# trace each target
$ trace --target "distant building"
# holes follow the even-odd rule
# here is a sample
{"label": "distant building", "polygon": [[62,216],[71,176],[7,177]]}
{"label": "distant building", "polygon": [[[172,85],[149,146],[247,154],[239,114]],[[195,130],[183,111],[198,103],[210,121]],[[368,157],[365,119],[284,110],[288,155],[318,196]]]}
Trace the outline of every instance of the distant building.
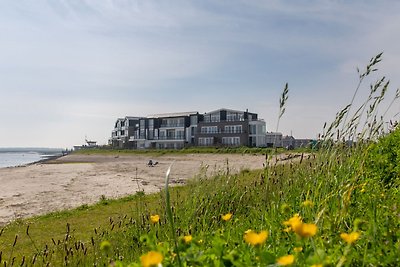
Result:
{"label": "distant building", "polygon": [[314,141],[315,144],[315,141],[311,139],[296,139],[295,137],[287,135],[283,137],[282,133],[278,132],[267,132],[266,135],[266,146],[269,147],[282,147],[288,149],[292,149],[311,146]]}
{"label": "distant building", "polygon": [[313,140],[311,139],[296,139],[292,136],[285,136],[283,137],[282,138],[282,147],[286,148],[287,149],[292,149],[306,147],[310,147],[312,144]]}
{"label": "distant building", "polygon": [[115,124],[109,143],[113,148],[127,148],[138,149],[151,148],[162,149],[167,148],[174,149],[178,149],[189,146],[244,146],[265,147],[265,133],[266,125],[264,121],[258,119],[256,113],[226,109],[220,109],[204,114],[200,114],[196,111],[192,112],[186,112],[150,115],[146,117],[132,117],[118,118]]}
{"label": "distant building", "polygon": [[283,147],[282,142],[282,137],[283,137],[282,133],[278,132],[267,132],[266,135],[266,146],[269,147]]}
{"label": "distant building", "polygon": [[98,147],[97,145],[97,141],[89,140],[85,138],[85,142],[87,142],[83,145],[76,145],[74,146],[74,150],[77,150],[90,148],[94,148]]}

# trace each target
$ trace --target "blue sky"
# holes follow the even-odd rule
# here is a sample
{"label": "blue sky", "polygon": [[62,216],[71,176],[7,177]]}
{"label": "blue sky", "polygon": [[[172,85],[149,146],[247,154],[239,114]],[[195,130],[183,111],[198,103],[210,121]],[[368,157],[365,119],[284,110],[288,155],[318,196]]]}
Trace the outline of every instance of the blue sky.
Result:
{"label": "blue sky", "polygon": [[[206,112],[224,107],[255,112],[266,121],[268,131],[275,131],[280,95],[285,83],[289,83],[289,100],[279,130],[299,138],[314,138],[321,132],[324,122],[333,120],[336,112],[349,103],[358,81],[356,67],[363,68],[373,56],[383,51],[383,59],[375,80],[383,74],[390,79],[392,93],[400,86],[400,1],[344,0],[189,1],[67,0],[0,1],[0,147],[19,146],[70,147],[84,142],[85,136],[105,144],[118,117],[185,111]],[[395,103],[389,116],[399,113],[399,105]],[[368,82],[362,89],[360,99],[368,92]]]}

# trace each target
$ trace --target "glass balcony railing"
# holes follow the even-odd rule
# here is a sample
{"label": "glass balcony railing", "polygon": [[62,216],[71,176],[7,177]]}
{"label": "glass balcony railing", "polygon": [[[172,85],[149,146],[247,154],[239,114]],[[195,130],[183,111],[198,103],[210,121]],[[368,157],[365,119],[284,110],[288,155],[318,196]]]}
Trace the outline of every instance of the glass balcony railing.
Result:
{"label": "glass balcony railing", "polygon": [[175,127],[184,127],[184,123],[169,123],[167,124],[161,124],[160,127],[163,128],[172,127],[170,128]]}

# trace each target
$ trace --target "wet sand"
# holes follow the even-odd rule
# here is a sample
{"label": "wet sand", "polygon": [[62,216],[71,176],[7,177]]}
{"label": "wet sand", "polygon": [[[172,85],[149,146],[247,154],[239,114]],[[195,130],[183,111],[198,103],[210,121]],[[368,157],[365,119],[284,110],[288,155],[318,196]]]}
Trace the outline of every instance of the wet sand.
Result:
{"label": "wet sand", "polygon": [[[170,177],[171,185],[184,184],[187,179],[191,179],[204,170],[205,165],[207,170],[204,174],[210,176],[219,172],[224,172],[229,168],[230,173],[238,172],[243,169],[261,169],[265,161],[265,155],[213,154],[165,155],[153,157],[146,155],[93,155],[71,154],[51,161],[37,163],[23,167],[7,168],[0,168],[0,225],[6,224],[14,220],[66,209],[74,208],[84,204],[92,204],[99,201],[102,196],[109,198],[117,198],[133,194],[138,191],[143,191],[147,193],[159,192],[164,186],[165,173],[172,162],[173,164]],[[159,163],[153,167],[146,166],[150,159]]]}

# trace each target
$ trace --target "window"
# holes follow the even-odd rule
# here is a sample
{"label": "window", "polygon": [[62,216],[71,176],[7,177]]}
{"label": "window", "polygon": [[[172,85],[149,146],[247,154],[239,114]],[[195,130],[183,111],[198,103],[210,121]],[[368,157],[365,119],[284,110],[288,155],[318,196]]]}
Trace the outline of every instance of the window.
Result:
{"label": "window", "polygon": [[250,134],[256,134],[257,132],[257,126],[255,125],[250,125]]}
{"label": "window", "polygon": [[182,130],[177,130],[176,133],[176,139],[184,139],[184,131]]}
{"label": "window", "polygon": [[190,120],[191,125],[196,125],[198,121],[198,116],[192,116],[191,115]]}
{"label": "window", "polygon": [[212,122],[220,122],[220,114],[218,113],[216,114],[211,114],[211,119],[210,117],[211,121]]}
{"label": "window", "polygon": [[218,127],[216,126],[205,126],[201,127],[201,133],[209,134],[212,133],[218,133]]}
{"label": "window", "polygon": [[214,142],[213,137],[202,137],[198,139],[198,145],[201,146],[208,146],[213,145]]}
{"label": "window", "polygon": [[162,119],[161,127],[184,127],[184,118],[165,118],[167,119]]}
{"label": "window", "polygon": [[231,146],[239,146],[240,144],[240,138],[238,137],[223,137],[222,140],[222,144],[228,145]]}
{"label": "window", "polygon": [[165,139],[166,135],[166,131],[164,130],[165,131],[160,131],[159,134],[160,139],[164,139],[163,138]]}
{"label": "window", "polygon": [[150,139],[150,140],[154,139],[154,134],[153,130],[149,130],[148,135],[148,139]]}
{"label": "window", "polygon": [[227,121],[244,121],[244,115],[245,114],[241,113],[228,112],[227,115]]}
{"label": "window", "polygon": [[242,125],[226,125],[224,129],[225,133],[242,133]]}

